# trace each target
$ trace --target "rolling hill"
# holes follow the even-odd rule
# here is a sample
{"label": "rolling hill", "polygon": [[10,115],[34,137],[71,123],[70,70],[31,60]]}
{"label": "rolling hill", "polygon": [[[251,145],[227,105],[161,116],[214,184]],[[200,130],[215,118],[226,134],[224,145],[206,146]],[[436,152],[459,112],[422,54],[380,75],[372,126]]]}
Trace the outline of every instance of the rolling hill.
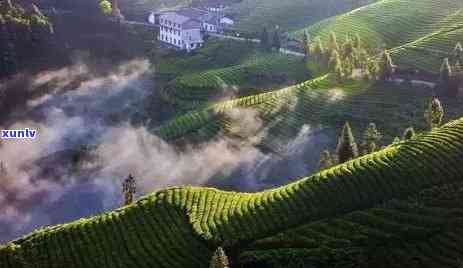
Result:
{"label": "rolling hill", "polygon": [[184,109],[189,107],[193,107],[204,102],[210,102],[221,98],[255,94],[261,91],[268,91],[275,87],[278,87],[306,80],[307,76],[304,64],[300,58],[276,53],[260,53],[250,56],[243,62],[239,64],[221,68],[211,69],[206,71],[188,74],[179,76],[172,81],[164,88],[163,92],[165,99],[172,103],[179,105]]}
{"label": "rolling hill", "polygon": [[[420,130],[425,127],[423,116],[426,104],[433,92],[429,89],[391,83],[381,84],[362,81],[348,81],[338,84],[332,75],[326,75],[300,84],[273,91],[216,103],[208,107],[197,109],[175,118],[162,125],[158,132],[163,139],[173,142],[178,139],[191,139],[195,141],[207,141],[215,137],[235,135],[241,122],[228,115],[233,111],[245,109],[255,111],[263,123],[258,132],[249,134],[242,138],[251,138],[255,136],[261,136],[260,147],[278,154],[288,142],[294,139],[304,125],[309,125],[315,128],[338,128],[346,121],[351,122],[358,138],[370,122],[376,123],[384,135],[385,144],[389,143],[397,136],[401,136],[403,130],[411,125]],[[446,120],[458,118],[461,112],[461,100],[453,98],[441,97],[442,101],[446,110]]]}
{"label": "rolling hill", "polygon": [[318,37],[326,41],[331,32],[335,32],[341,41],[346,34],[352,35],[359,34],[366,45],[372,49],[389,49],[394,61],[399,67],[414,68],[434,73],[438,71],[444,57],[448,57],[452,51],[454,46],[463,39],[462,30],[462,19],[463,2],[456,0],[422,0],[418,1],[408,0],[382,0],[347,13],[326,19],[320,22],[292,33],[294,37],[301,38],[304,31],[308,31],[313,38]]}
{"label": "rolling hill", "polygon": [[[351,161],[278,188],[256,193],[225,192],[214,189],[184,186],[161,190],[138,200],[135,204],[91,218],[56,226],[43,228],[0,247],[0,263],[2,268],[35,267],[207,267],[213,250],[218,246],[223,246],[230,252],[238,252],[266,238],[270,239],[283,231],[283,237],[295,242],[294,231],[314,239],[321,238],[332,247],[342,250],[349,241],[371,243],[375,241],[394,252],[393,256],[402,256],[404,248],[389,243],[394,236],[407,237],[408,244],[404,245],[406,254],[421,257],[420,261],[428,261],[427,267],[457,267],[454,260],[463,256],[461,250],[462,242],[457,234],[461,234],[461,189],[452,185],[463,182],[463,119],[459,119],[431,132],[417,136],[411,140],[393,145],[383,150]],[[416,210],[394,200],[411,200],[419,192],[421,199],[415,200]],[[365,239],[353,232],[345,233],[345,227],[374,234]],[[260,254],[255,250],[246,253],[262,259],[272,255],[271,250]],[[324,252],[305,251],[308,256],[323,257]],[[435,250],[447,249],[442,257]],[[332,240],[344,237],[345,243]],[[433,209],[441,205],[445,210]],[[427,206],[419,206],[424,201]]]}
{"label": "rolling hill", "polygon": [[350,0],[346,1],[334,0],[316,0],[312,1],[302,0],[283,1],[269,0],[244,0],[231,6],[227,12],[237,20],[236,28],[241,31],[248,32],[261,32],[263,27],[272,28],[277,25],[286,30],[293,30],[335,15],[343,13],[367,4],[375,2],[377,0]]}

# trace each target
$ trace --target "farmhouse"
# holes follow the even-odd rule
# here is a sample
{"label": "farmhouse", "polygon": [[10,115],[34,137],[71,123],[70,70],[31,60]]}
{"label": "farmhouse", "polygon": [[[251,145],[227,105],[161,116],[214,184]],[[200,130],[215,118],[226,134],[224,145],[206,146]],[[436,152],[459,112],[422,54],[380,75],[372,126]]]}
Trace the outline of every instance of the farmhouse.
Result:
{"label": "farmhouse", "polygon": [[221,33],[227,27],[234,24],[233,19],[226,18],[221,10],[212,9],[186,8],[181,9],[156,13],[152,12],[147,20],[152,24],[155,24],[159,26],[159,32],[157,39],[164,44],[177,49],[190,51],[203,46],[204,40],[204,35],[208,33]]}

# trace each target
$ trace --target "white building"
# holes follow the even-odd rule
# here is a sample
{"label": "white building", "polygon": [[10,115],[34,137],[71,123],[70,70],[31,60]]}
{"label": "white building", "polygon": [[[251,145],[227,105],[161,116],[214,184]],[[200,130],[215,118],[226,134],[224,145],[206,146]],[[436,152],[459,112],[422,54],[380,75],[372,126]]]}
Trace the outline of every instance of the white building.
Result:
{"label": "white building", "polygon": [[151,13],[148,19],[150,23],[158,25],[160,30],[157,39],[164,43],[177,49],[190,51],[199,47],[203,46],[204,41],[203,37],[205,33],[218,33],[223,31],[224,27],[234,24],[232,20],[223,16],[221,12],[215,12],[194,8],[185,8],[174,11],[168,11],[156,14],[155,13]]}

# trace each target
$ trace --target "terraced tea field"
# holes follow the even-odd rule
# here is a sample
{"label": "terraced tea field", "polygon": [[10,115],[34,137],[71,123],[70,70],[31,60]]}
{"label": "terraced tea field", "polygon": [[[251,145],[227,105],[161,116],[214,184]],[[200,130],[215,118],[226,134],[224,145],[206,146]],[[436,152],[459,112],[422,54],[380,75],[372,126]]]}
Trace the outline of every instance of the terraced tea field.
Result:
{"label": "terraced tea field", "polygon": [[[279,153],[289,141],[293,139],[304,125],[309,125],[315,128],[333,127],[338,129],[345,121],[349,121],[353,126],[356,136],[360,138],[362,132],[370,122],[375,122],[385,137],[384,144],[390,143],[394,137],[401,136],[403,130],[411,125],[418,129],[424,128],[424,122],[423,115],[426,103],[432,95],[432,90],[393,84],[373,84],[361,81],[351,81],[338,85],[331,76],[324,76],[297,85],[274,91],[235,99],[218,103],[205,108],[199,109],[178,117],[168,122],[159,129],[159,135],[167,141],[174,141],[181,138],[192,139],[196,141],[204,141],[225,135],[234,135],[236,127],[240,126],[239,120],[234,119],[227,114],[235,110],[248,109],[256,111],[264,124],[259,132],[243,138],[261,137],[260,145],[272,152]],[[446,98],[442,98],[446,112],[445,120],[456,118],[461,114],[461,100]]]}
{"label": "terraced tea field", "polygon": [[254,94],[262,90],[270,90],[274,87],[281,87],[286,84],[294,84],[298,82],[306,80],[307,76],[303,63],[300,58],[276,53],[259,53],[258,55],[252,56],[242,64],[195,73],[179,76],[168,85],[163,91],[164,98],[172,103],[179,105],[183,108],[192,107],[204,102],[209,102],[220,98]]}
{"label": "terraced tea field", "polygon": [[236,28],[241,31],[248,32],[261,32],[263,27],[272,28],[277,24],[285,30],[292,29],[297,29],[309,24],[314,23],[328,17],[343,13],[364,5],[375,2],[377,0],[366,0],[358,1],[350,0],[346,1],[334,0],[316,0],[312,1],[300,0],[285,1],[269,0],[244,0],[239,3],[232,5],[228,12],[236,18],[237,23]]}
{"label": "terraced tea field", "polygon": [[[214,189],[191,187],[178,187],[162,190],[144,197],[132,205],[88,219],[83,219],[67,224],[44,228],[0,247],[0,261],[2,268],[47,267],[208,267],[210,257],[217,246],[223,246],[228,250],[244,250],[251,245],[266,243],[261,239],[278,235],[292,243],[302,242],[296,240],[293,234],[298,232],[306,245],[316,246],[317,239],[324,239],[323,245],[342,250],[351,244],[376,243],[390,250],[394,259],[389,261],[400,261],[404,254],[420,257],[419,261],[428,262],[427,267],[457,267],[455,261],[463,256],[461,249],[461,188],[451,185],[463,182],[463,119],[459,119],[431,132],[335,167],[279,188],[251,194],[221,191]],[[303,252],[313,258],[323,258],[325,250]],[[408,238],[406,245],[390,243],[394,237]],[[256,255],[264,261],[266,256],[254,251],[243,256]],[[411,206],[407,205],[407,198],[413,201]],[[394,199],[406,201],[393,202]]]}
{"label": "terraced tea field", "polygon": [[240,257],[244,267],[268,266],[277,267],[299,267],[300,263],[312,264],[316,267],[363,267],[367,265],[377,267],[460,267],[461,263],[463,239],[463,229],[461,225],[463,218],[463,184],[459,183],[428,189],[406,200],[394,200],[377,207],[362,211],[357,211],[346,215],[301,226],[258,241],[244,250]]}
{"label": "terraced tea field", "polygon": [[425,71],[436,72],[442,63],[442,58],[448,56],[457,42],[462,42],[461,25],[463,2],[455,0],[422,0],[418,1],[408,0],[383,0],[341,15],[324,20],[316,24],[294,32],[293,36],[301,38],[304,30],[308,31],[313,38],[319,36],[325,41],[328,39],[330,32],[335,32],[341,41],[346,34],[352,35],[359,34],[366,45],[372,49],[391,49],[394,62],[404,67],[415,67]]}

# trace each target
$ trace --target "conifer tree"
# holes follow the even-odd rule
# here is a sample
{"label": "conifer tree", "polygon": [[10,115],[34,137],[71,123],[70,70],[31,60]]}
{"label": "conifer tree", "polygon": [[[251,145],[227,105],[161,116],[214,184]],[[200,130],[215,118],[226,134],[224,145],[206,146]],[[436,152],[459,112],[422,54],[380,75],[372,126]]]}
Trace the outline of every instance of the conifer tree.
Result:
{"label": "conifer tree", "polygon": [[444,58],[443,62],[440,69],[440,82],[446,86],[447,87],[450,80],[450,77],[452,73],[452,70],[448,58]]}
{"label": "conifer tree", "polygon": [[394,74],[394,68],[395,68],[389,53],[390,52],[384,51],[381,58],[380,71],[379,69],[380,75],[380,80],[385,81],[391,79],[393,74]]}
{"label": "conifer tree", "polygon": [[360,50],[362,49],[362,44],[360,35],[357,33],[355,36],[353,43],[354,48],[359,51]]}
{"label": "conifer tree", "polygon": [[318,60],[320,61],[323,57],[325,53],[325,49],[322,42],[320,37],[317,37],[315,41],[314,49],[314,53]]}
{"label": "conifer tree", "polygon": [[122,185],[122,191],[124,199],[123,204],[124,206],[132,204],[134,200],[134,196],[136,192],[136,182],[134,177],[130,174],[129,175],[124,181]]}
{"label": "conifer tree", "polygon": [[303,36],[303,41],[304,57],[304,61],[307,61],[309,59],[310,51],[310,39],[309,35],[305,30]]}
{"label": "conifer tree", "polygon": [[363,146],[368,153],[372,153],[372,152],[376,151],[378,143],[382,139],[382,135],[378,130],[375,123],[370,123],[366,130],[364,132],[363,136],[364,142]]}
{"label": "conifer tree", "polygon": [[329,37],[328,46],[328,50],[331,52],[335,50],[338,51],[340,51],[340,48],[338,43],[337,40],[336,34],[333,32],[331,32]]}
{"label": "conifer tree", "polygon": [[339,136],[337,148],[336,150],[339,162],[339,163],[343,163],[347,161],[351,160],[359,156],[358,149],[358,147],[356,143],[349,123],[347,122],[346,122],[343,128],[340,136]]}
{"label": "conifer tree", "polygon": [[459,42],[458,42],[455,47],[453,51],[453,53],[454,61],[457,62],[457,61],[462,62],[463,60],[463,47],[461,43]]}
{"label": "conifer tree", "polygon": [[442,105],[439,99],[435,96],[434,96],[429,104],[427,109],[425,112],[424,116],[430,130],[441,125],[444,114],[444,110]]}
{"label": "conifer tree", "polygon": [[408,128],[404,131],[402,139],[405,140],[409,140],[413,138],[416,134],[415,135],[415,131],[413,127],[410,127]]}
{"label": "conifer tree", "polygon": [[401,142],[401,139],[399,137],[395,137],[393,140],[392,144],[396,144]]}
{"label": "conifer tree", "polygon": [[336,162],[334,158],[328,150],[326,150],[321,153],[320,158],[319,165],[319,169],[320,171],[331,167],[334,166],[335,162]]}
{"label": "conifer tree", "polygon": [[348,35],[346,35],[346,38],[342,48],[342,54],[343,59],[352,58],[353,58],[354,50],[354,45],[352,41]]}
{"label": "conifer tree", "polygon": [[209,268],[229,268],[229,262],[228,258],[225,253],[225,252],[222,247],[218,247],[216,251],[214,253],[211,259],[210,263]]}

